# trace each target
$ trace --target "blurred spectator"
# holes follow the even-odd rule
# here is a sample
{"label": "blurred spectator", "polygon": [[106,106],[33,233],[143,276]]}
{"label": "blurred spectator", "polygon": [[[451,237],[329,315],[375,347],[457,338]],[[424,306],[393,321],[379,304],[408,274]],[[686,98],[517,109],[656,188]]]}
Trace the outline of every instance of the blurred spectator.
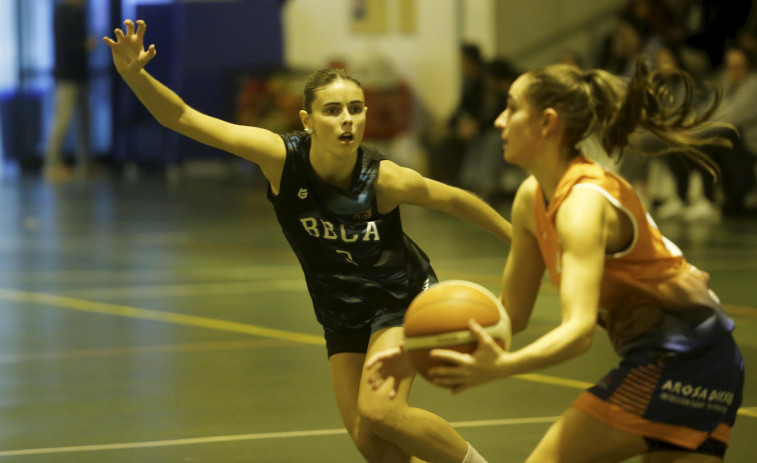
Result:
{"label": "blurred spectator", "polygon": [[650,59],[655,55],[662,39],[654,33],[647,18],[639,17],[631,12],[625,11],[616,19],[613,30],[603,43],[598,61],[597,66],[614,74],[626,77],[632,76],[635,60],[640,56],[645,56]]}
{"label": "blurred spectator", "polygon": [[723,100],[718,111],[713,115],[714,119],[732,123],[739,131],[740,136],[734,140],[734,149],[732,155],[723,157],[722,171],[725,196],[724,213],[731,215],[740,215],[744,212],[744,199],[757,182],[755,174],[755,161],[757,157],[757,72],[755,55],[736,44],[727,48],[724,57],[723,82]]}
{"label": "blurred spectator", "polygon": [[[721,214],[739,216],[745,213],[745,197],[755,185],[755,161],[754,150],[757,146],[757,74],[751,71],[751,58],[740,49],[732,47],[726,54],[722,99],[720,106],[713,116],[713,120],[731,123],[740,131],[740,137],[729,128],[712,128],[702,135],[716,135],[730,139],[734,147],[704,146],[704,151],[717,165],[720,171],[717,184],[712,173],[677,156],[666,156],[662,158],[673,176],[676,194],[665,199],[654,211],[655,217],[660,220],[679,218],[689,221],[719,220]],[[666,81],[673,105],[682,94],[681,82],[675,78],[674,70],[685,69],[676,47],[671,46],[660,49],[654,66]],[[641,169],[638,164],[624,162],[621,171],[629,180],[649,176],[649,191],[655,187],[654,170],[645,165]],[[654,151],[662,148],[662,144],[654,136],[646,134],[635,140],[635,146],[643,150]],[[696,174],[701,181],[702,194],[698,196],[690,192],[690,180]],[[702,99],[697,106],[705,106],[711,97],[703,89],[694,93]],[[723,203],[718,207],[717,189],[722,192]]]}
{"label": "blurred spectator", "polygon": [[673,15],[668,8],[665,0],[628,0],[622,11],[621,15],[630,17],[645,24],[651,34],[666,38],[671,29],[673,19]]}
{"label": "blurred spectator", "polygon": [[723,62],[724,52],[727,43],[733,40],[748,21],[753,5],[753,0],[731,0],[727,1],[717,0],[668,0],[675,8],[679,16],[679,21],[686,25],[686,36],[683,42],[687,45],[704,51],[710,60],[710,64],[713,69],[721,66]]}
{"label": "blurred spectator", "polygon": [[54,45],[55,65],[53,74],[55,81],[55,107],[52,128],[47,142],[43,170],[44,177],[51,181],[65,180],[72,174],[63,161],[63,145],[74,115],[78,112],[79,117],[76,150],[76,162],[77,174],[85,175],[89,162],[89,122],[90,116],[87,87],[89,75],[88,54],[96,43],[93,37],[88,36],[87,19],[87,0],[60,0],[55,4],[54,15]]}
{"label": "blurred spectator", "polygon": [[462,80],[461,91],[457,106],[440,133],[430,133],[426,142],[429,155],[429,177],[453,185],[459,184],[459,174],[466,145],[469,140],[478,133],[481,126],[480,114],[484,97],[485,85],[484,81],[485,71],[485,63],[481,56],[478,46],[473,44],[463,44],[460,49]]}
{"label": "blurred spectator", "polygon": [[740,33],[737,39],[738,45],[752,55],[757,57],[757,30],[753,27],[749,27],[751,28],[747,28]]}
{"label": "blurred spectator", "polygon": [[[493,126],[494,122],[507,105],[509,87],[520,74],[509,61],[502,59],[495,59],[486,65],[484,81],[485,85],[484,100],[478,110],[476,133],[467,141],[464,151],[460,180],[462,186],[490,202],[506,192],[506,186],[515,189],[525,175],[525,171],[505,161],[500,131]],[[512,176],[514,185],[505,185],[503,176],[507,173]]]}
{"label": "blurred spectator", "polygon": [[[699,164],[688,161],[686,157],[666,155],[663,159],[665,165],[669,170],[673,178],[675,186],[675,194],[671,197],[666,199],[655,211],[655,217],[660,220],[679,218],[689,221],[700,221],[704,220],[715,221],[720,220],[720,211],[716,203],[716,181],[712,174]],[[654,62],[654,67],[666,81],[667,87],[674,101],[682,95],[681,80],[675,76],[675,72],[680,70],[689,71],[681,55],[681,47],[669,43],[659,49]],[[701,195],[695,196],[690,192],[690,180],[692,175],[698,175],[702,189]],[[721,158],[727,154],[718,149],[708,147],[707,152],[719,166],[722,162]],[[694,94],[703,99],[707,95],[703,88]],[[706,101],[701,101],[695,106],[703,106]]]}

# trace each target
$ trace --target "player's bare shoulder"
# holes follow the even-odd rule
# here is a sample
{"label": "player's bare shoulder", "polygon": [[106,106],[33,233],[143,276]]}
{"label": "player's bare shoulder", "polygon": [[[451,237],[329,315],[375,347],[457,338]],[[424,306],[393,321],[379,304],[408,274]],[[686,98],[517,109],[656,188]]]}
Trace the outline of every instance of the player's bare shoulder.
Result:
{"label": "player's bare shoulder", "polygon": [[521,183],[516,192],[513,207],[526,207],[530,210],[533,210],[533,197],[538,187],[538,182],[534,176],[529,176]]}
{"label": "player's bare shoulder", "polygon": [[526,228],[532,232],[535,228],[534,219],[534,212],[533,201],[534,195],[538,187],[538,182],[534,176],[530,176],[522,182],[517,191],[513,202],[512,213],[513,225],[517,223]]}
{"label": "player's bare shoulder", "polygon": [[411,169],[403,167],[389,160],[381,160],[378,175],[376,182],[376,189],[379,212],[384,213],[390,211],[399,205],[407,202],[409,197],[417,194],[417,190],[423,187],[423,177],[417,172]]}

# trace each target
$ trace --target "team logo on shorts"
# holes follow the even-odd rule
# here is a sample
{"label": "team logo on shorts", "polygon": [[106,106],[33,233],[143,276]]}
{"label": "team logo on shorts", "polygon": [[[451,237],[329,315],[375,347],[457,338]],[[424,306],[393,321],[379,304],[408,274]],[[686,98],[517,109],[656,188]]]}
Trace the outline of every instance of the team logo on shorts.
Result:
{"label": "team logo on shorts", "polygon": [[300,188],[297,194],[298,198],[302,199],[306,199],[308,195],[308,190],[305,188]]}

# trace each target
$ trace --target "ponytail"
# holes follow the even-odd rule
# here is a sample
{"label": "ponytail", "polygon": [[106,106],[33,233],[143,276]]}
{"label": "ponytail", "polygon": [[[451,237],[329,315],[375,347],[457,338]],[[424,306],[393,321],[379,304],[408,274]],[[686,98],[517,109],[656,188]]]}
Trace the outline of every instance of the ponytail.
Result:
{"label": "ponytail", "polygon": [[[700,149],[708,145],[731,146],[731,142],[723,137],[711,135],[706,137],[703,133],[708,128],[728,126],[727,124],[708,122],[720,102],[720,94],[716,91],[710,105],[699,115],[694,107],[694,97],[695,87],[692,77],[684,71],[676,71],[664,77],[656,72],[650,72],[645,62],[640,60],[636,64],[635,72],[616,110],[607,121],[606,128],[601,135],[602,143],[608,154],[618,150],[618,160],[622,155],[623,148],[629,144],[629,138],[639,127],[651,133],[665,143],[666,147],[650,154],[678,153],[686,156],[696,162],[716,176],[719,171],[717,164]],[[677,83],[681,94],[673,95],[669,85],[673,82]],[[595,92],[595,101],[602,101]]]}
{"label": "ponytail", "polygon": [[[646,155],[670,153],[679,153],[692,159],[716,176],[719,172],[718,165],[700,149],[708,145],[731,146],[730,141],[720,135],[704,135],[716,127],[734,128],[728,124],[709,121],[720,101],[720,95],[716,92],[711,104],[699,115],[694,107],[694,85],[692,77],[684,71],[677,71],[669,77],[650,71],[646,63],[641,60],[636,63],[634,75],[627,83],[621,78],[606,71],[597,69],[584,72],[574,67],[563,65],[553,65],[543,69],[530,72],[531,82],[527,91],[528,100],[538,111],[553,107],[563,119],[565,126],[564,142],[577,155],[579,151],[576,144],[588,136],[596,134],[606,152],[618,162],[622,157],[624,148],[630,145],[632,136],[639,128],[646,130],[664,142],[666,148],[653,152],[641,152]],[[669,84],[673,79],[680,84],[682,94],[673,99]]]}

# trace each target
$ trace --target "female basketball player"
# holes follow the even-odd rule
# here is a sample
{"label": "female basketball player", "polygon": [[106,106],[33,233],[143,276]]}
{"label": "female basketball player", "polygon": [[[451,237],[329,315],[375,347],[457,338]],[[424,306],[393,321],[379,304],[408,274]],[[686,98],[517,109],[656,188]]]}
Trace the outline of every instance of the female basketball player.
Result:
{"label": "female basketball player", "polygon": [[[597,323],[606,329],[616,351],[622,358],[620,365],[576,400],[553,425],[529,457],[528,462],[617,462],[642,453],[646,462],[721,462],[741,399],[743,386],[743,361],[731,334],[733,325],[709,286],[709,275],[688,263],[675,245],[663,237],[628,183],[585,157],[578,143],[591,134],[598,137],[607,153],[619,154],[636,128],[649,129],[676,150],[713,169],[696,146],[722,140],[696,138],[691,131],[712,125],[691,111],[690,98],[674,109],[665,106],[658,79],[641,62],[627,87],[616,77],[599,70],[585,72],[564,64],[526,73],[512,85],[507,107],[494,124],[501,131],[506,161],[526,168],[532,175],[520,186],[513,204],[513,243],[504,271],[502,300],[511,318],[514,331],[523,331],[530,317],[545,268],[559,291],[562,319],[559,326],[525,347],[505,353],[475,322],[470,322],[481,347],[470,356],[447,350],[434,350],[431,355],[452,364],[432,371],[435,383],[458,391],[493,379],[529,372],[560,363],[588,351]],[[398,353],[382,353],[368,362],[369,367]],[[379,389],[383,379],[378,374],[370,381]],[[690,85],[690,76],[680,75]]]}
{"label": "female basketball player", "polygon": [[315,72],[304,87],[304,108],[299,114],[306,131],[282,136],[261,128],[234,125],[197,112],[143,69],[156,54],[154,45],[144,50],[145,22],[126,20],[125,31],[115,29],[115,41],[105,36],[104,41],[111,47],[115,68],[140,100],[161,124],[189,137],[256,163],[269,181],[268,195],[287,239],[301,262],[318,320],[324,328],[334,390],[344,423],[361,454],[371,462],[402,462],[422,460],[443,462],[484,461],[448,423],[429,412],[408,406],[407,397],[414,374],[405,360],[393,363],[390,376],[402,400],[388,400],[369,386],[364,368],[366,354],[400,345],[403,314],[413,297],[436,278],[427,257],[402,231],[398,205],[410,204],[435,208],[459,217],[510,242],[511,225],[483,201],[469,193],[422,177],[417,172],[398,166],[371,149],[360,146],[367,118],[363,91],[357,80],[338,69]]}

